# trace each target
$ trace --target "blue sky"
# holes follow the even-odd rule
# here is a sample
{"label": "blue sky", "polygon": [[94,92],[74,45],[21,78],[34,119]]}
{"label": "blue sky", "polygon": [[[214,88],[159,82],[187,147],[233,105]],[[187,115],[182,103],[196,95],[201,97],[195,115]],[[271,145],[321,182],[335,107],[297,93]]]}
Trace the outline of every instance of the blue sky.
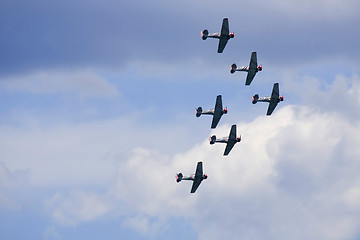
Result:
{"label": "blue sky", "polygon": [[[173,2],[159,0],[149,1],[31,1],[14,0],[0,2],[0,102],[0,227],[1,239],[242,239],[360,239],[360,178],[359,123],[360,91],[359,2],[354,0],[336,1],[327,0],[297,1],[225,1],[221,4],[206,0]],[[201,40],[200,31],[206,28],[211,32],[219,31],[223,17],[229,17],[230,30],[236,33],[221,55],[217,53],[217,40]],[[211,119],[204,116],[196,118],[194,112],[195,107],[213,108],[217,94],[222,94],[224,104],[229,110],[214,131],[210,129]],[[271,117],[265,117],[267,104],[251,104],[252,94],[270,95],[273,82],[278,82],[285,101],[280,103]],[[235,63],[239,66],[247,65],[252,51],[258,51],[258,62],[264,66],[249,87],[244,85],[246,73],[229,74],[229,65]],[[197,161],[203,161],[205,171],[209,177],[199,188],[196,194],[190,194],[191,183],[175,184],[175,173],[193,174]],[[226,136],[232,124],[236,124],[243,141],[236,145],[228,157],[222,156],[225,145],[209,145],[209,135]]]}

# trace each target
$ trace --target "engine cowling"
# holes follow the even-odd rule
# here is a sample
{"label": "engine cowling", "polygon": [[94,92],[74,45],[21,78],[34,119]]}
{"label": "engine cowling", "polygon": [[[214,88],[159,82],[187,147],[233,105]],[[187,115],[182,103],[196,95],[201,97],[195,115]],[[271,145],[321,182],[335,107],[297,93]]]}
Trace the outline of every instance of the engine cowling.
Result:
{"label": "engine cowling", "polygon": [[235,34],[234,36],[234,32],[233,32],[229,34],[230,36],[230,38],[234,38]]}
{"label": "engine cowling", "polygon": [[227,107],[223,109],[223,114],[227,114],[228,110],[227,111]]}
{"label": "engine cowling", "polygon": [[280,101],[283,101],[285,99],[283,98],[285,97],[281,96],[279,97]]}
{"label": "engine cowling", "polygon": [[258,94],[254,94],[256,95],[252,96],[252,103],[255,104],[256,104],[259,98],[259,95]]}
{"label": "engine cowling", "polygon": [[176,181],[179,182],[182,180],[183,176],[183,174],[181,173],[177,174],[176,175]]}
{"label": "engine cowling", "polygon": [[198,107],[195,111],[196,115],[196,117],[200,117],[202,113],[202,107]]}
{"label": "engine cowling", "polygon": [[201,32],[201,36],[203,40],[206,40],[208,36],[209,33],[207,29],[205,29],[205,30]]}
{"label": "engine cowling", "polygon": [[208,178],[207,174],[204,174],[203,177],[203,179],[207,179]]}
{"label": "engine cowling", "polygon": [[241,141],[241,137],[238,137],[237,140],[237,142],[240,142]]}
{"label": "engine cowling", "polygon": [[214,144],[216,140],[216,136],[214,135],[209,138],[210,144]]}
{"label": "engine cowling", "polygon": [[258,71],[262,71],[262,65],[259,65],[258,67]]}
{"label": "engine cowling", "polygon": [[231,65],[230,66],[230,73],[233,73],[231,74],[235,73],[237,66],[235,63]]}

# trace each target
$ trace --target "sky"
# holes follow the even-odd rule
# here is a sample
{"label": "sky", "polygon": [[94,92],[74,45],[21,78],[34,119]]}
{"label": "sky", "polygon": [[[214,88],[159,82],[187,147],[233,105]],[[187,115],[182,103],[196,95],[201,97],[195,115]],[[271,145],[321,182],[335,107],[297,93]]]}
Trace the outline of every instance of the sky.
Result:
{"label": "sky", "polygon": [[[360,240],[360,126],[360,2],[356,0],[303,0],[239,1],[187,0],[176,2],[157,0],[144,1],[44,0],[0,1],[0,208],[0,239],[181,239],[291,239]],[[217,53],[217,39],[201,40],[200,31],[219,32],[224,17],[229,19],[230,31],[235,33],[222,54]],[[211,118],[207,116],[195,117],[194,108],[212,109],[219,93],[228,109],[215,130],[210,130]],[[263,67],[250,86],[245,86],[246,73],[229,74],[229,65],[247,66],[253,51],[257,51],[258,61]],[[175,173],[193,174],[198,161],[203,161],[204,172],[208,175],[195,194],[190,194],[191,182],[175,183]],[[284,97],[270,117],[266,115],[267,103],[251,104],[251,95],[270,96],[274,82],[279,82],[281,93]],[[226,158],[223,154],[225,144],[209,145],[208,136],[227,136],[233,123],[242,139]]]}

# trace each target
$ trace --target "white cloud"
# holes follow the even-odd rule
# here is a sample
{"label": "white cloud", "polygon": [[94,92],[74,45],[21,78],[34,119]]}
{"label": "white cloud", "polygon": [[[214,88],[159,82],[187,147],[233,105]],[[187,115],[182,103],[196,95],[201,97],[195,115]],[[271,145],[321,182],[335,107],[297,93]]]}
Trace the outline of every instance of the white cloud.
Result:
{"label": "white cloud", "polygon": [[[185,200],[177,195],[178,192],[175,184],[175,175],[181,165],[181,161],[176,161],[156,151],[144,149],[135,149],[126,161],[121,162],[118,167],[118,175],[115,184],[111,190],[112,194],[119,200],[125,203],[131,208],[149,216],[158,216],[179,215],[183,216],[190,215],[193,209],[192,206],[193,201],[187,196]],[[191,166],[191,171],[194,171],[194,166]]]}
{"label": "white cloud", "polygon": [[57,193],[51,198],[45,201],[44,203],[48,211],[55,220],[60,223],[66,225],[76,225],[80,222],[84,222],[93,220],[104,216],[109,210],[113,208],[112,203],[107,201],[106,197],[101,195],[89,192],[73,191],[68,194],[64,196],[63,194]]}
{"label": "white cloud", "polygon": [[[117,213],[125,217],[124,226],[130,227],[142,233],[156,236],[167,223],[163,219],[175,217],[191,219],[200,239],[217,239],[221,238],[234,239],[289,239],[347,239],[356,236],[360,223],[360,210],[356,202],[360,179],[357,173],[359,169],[359,153],[353,150],[359,143],[356,137],[360,131],[360,124],[354,125],[335,112],[330,114],[313,112],[307,107],[288,106],[280,108],[271,118],[261,116],[250,123],[238,123],[238,131],[242,133],[243,141],[236,145],[228,157],[221,156],[225,145],[216,145],[210,146],[207,140],[186,152],[170,157],[157,151],[145,149],[135,149],[128,157],[126,161],[119,162],[117,179],[105,197],[124,206],[129,211]],[[187,182],[175,183],[174,174],[180,171],[186,174],[194,172],[196,164],[200,160],[204,162],[204,170],[210,177],[202,183],[196,194],[190,194],[191,183]],[[222,125],[216,130],[219,136],[227,134],[230,127]],[[66,205],[60,203],[62,212],[82,215],[81,213],[65,210]],[[57,212],[57,219],[65,213]],[[85,221],[94,219],[81,217]],[[107,212],[117,210],[107,208]]]}
{"label": "white cloud", "polygon": [[[221,238],[234,239],[348,239],[357,235],[360,224],[360,209],[357,203],[359,189],[360,151],[358,150],[360,129],[360,122],[342,114],[343,109],[336,112],[331,106],[327,112],[325,102],[316,102],[310,106],[297,106],[281,103],[271,117],[261,116],[249,122],[238,122],[238,133],[242,135],[242,141],[236,145],[228,157],[223,157],[224,144],[209,145],[207,138],[184,153],[168,155],[156,150],[137,148],[125,155],[115,151],[116,165],[116,177],[103,195],[87,191],[71,191],[68,195],[58,194],[46,201],[47,210],[58,223],[74,225],[104,217],[111,212],[125,218],[123,226],[132,228],[142,233],[156,236],[167,223],[166,219],[177,218],[190,219],[199,235],[199,239],[217,239]],[[197,161],[204,161],[204,170],[209,176],[199,188],[196,194],[190,194],[191,182],[176,183],[174,176],[178,171],[187,174],[194,173]],[[357,92],[357,84],[349,84],[351,89],[344,87],[336,87],[341,79],[336,81],[327,93],[322,93],[325,99],[335,93],[342,95],[352,92]],[[231,126],[222,124],[213,132],[220,137],[227,135]],[[147,134],[143,132],[141,136],[146,138]],[[343,102],[348,100],[340,98]],[[158,140],[165,139],[160,136]],[[90,146],[94,144],[84,144]]]}
{"label": "white cloud", "polygon": [[360,79],[358,75],[354,74],[350,77],[346,77],[343,75],[336,75],[334,80],[325,83],[321,79],[310,76],[305,76],[301,77],[290,71],[283,75],[283,81],[282,89],[286,89],[288,95],[298,102],[299,102],[310,107],[311,111],[327,113],[337,113],[349,119],[352,119],[360,117],[360,112],[358,111],[360,103],[360,83],[359,85]]}
{"label": "white cloud", "polygon": [[[354,169],[359,170],[359,154],[347,158],[347,153],[360,143],[355,137],[360,131],[360,125],[355,126],[336,114],[324,114],[314,113],[305,108],[289,106],[281,109],[271,118],[261,117],[252,122],[239,124],[239,129],[243,129],[244,133],[249,133],[249,137],[243,136],[243,141],[234,147],[233,151],[227,159],[221,156],[223,148],[209,151],[204,148],[197,152],[207,152],[204,162],[204,167],[208,170],[209,178],[203,185],[207,184],[199,194],[201,199],[197,202],[196,207],[199,211],[195,220],[195,227],[199,232],[200,239],[216,239],[220,238],[233,239],[336,239],[347,239],[357,233],[360,224],[359,211],[348,212],[348,207],[343,200],[345,191],[348,200],[354,191],[347,192],[348,188],[353,188],[360,179]],[[344,145],[343,140],[352,144]]]}
{"label": "white cloud", "polygon": [[[175,152],[179,149],[178,145],[187,140],[189,131],[183,126],[169,131],[172,125],[163,125],[155,129],[140,124],[141,119],[146,119],[146,113],[129,115],[117,119],[104,120],[78,124],[71,124],[56,126],[37,126],[39,124],[22,126],[0,126],[0,145],[1,159],[11,172],[25,170],[29,172],[29,180],[34,186],[42,187],[86,186],[90,184],[97,187],[107,186],[113,179],[118,170],[113,166],[126,160],[130,151],[135,148],[144,147],[155,149],[162,149],[162,153]],[[171,141],[162,141],[169,135],[177,136]],[[151,139],[158,138],[161,144]]]}
{"label": "white cloud", "polygon": [[164,230],[164,226],[166,226],[166,220],[161,218],[153,219],[148,218],[150,217],[145,216],[137,215],[139,216],[130,217],[126,218],[123,222],[123,226],[129,228],[131,228],[135,230],[148,238],[156,238],[160,232]]}
{"label": "white cloud", "polygon": [[61,239],[61,237],[59,233],[57,231],[54,226],[50,226],[44,231],[43,235],[44,239]]}
{"label": "white cloud", "polygon": [[21,202],[17,201],[17,199],[11,194],[15,190],[24,189],[28,187],[29,173],[26,171],[18,170],[20,171],[10,171],[4,163],[0,161],[0,208],[10,209],[13,210],[17,210],[21,209]]}
{"label": "white cloud", "polygon": [[109,98],[118,97],[120,94],[116,87],[110,83],[103,77],[90,71],[83,71],[70,72],[52,71],[47,71],[32,73],[28,75],[8,77],[0,79],[4,89],[11,92],[27,92],[35,94],[43,94],[66,93],[74,94],[80,98],[96,97]]}
{"label": "white cloud", "polygon": [[[205,135],[204,140],[183,153],[165,154],[160,147],[156,150],[139,146],[139,140],[154,141],[159,145],[173,145],[175,141],[166,129],[158,134],[142,129],[134,134],[131,124],[125,125],[122,121],[103,122],[65,129],[56,129],[47,133],[42,131],[24,136],[31,140],[24,141],[23,132],[10,131],[1,144],[3,153],[10,153],[7,158],[11,160],[15,150],[27,153],[30,157],[25,162],[23,154],[18,156],[18,168],[28,161],[32,173],[39,179],[37,183],[48,182],[52,175],[60,176],[55,183],[60,184],[66,181],[70,184],[84,179],[84,185],[93,183],[88,179],[95,178],[86,169],[98,170],[100,179],[111,171],[116,172],[105,181],[110,187],[105,187],[104,194],[80,190],[76,191],[70,190],[68,194],[57,194],[45,201],[47,211],[60,224],[75,225],[105,217],[111,212],[125,219],[123,224],[145,234],[157,235],[167,223],[166,219],[179,218],[192,221],[200,239],[290,239],[348,239],[357,236],[360,223],[360,209],[357,203],[359,188],[360,153],[359,148],[360,121],[343,114],[346,109],[336,110],[327,99],[350,94],[355,98],[359,87],[356,77],[351,80],[339,76],[333,85],[323,91],[316,89],[312,93],[322,93],[320,100],[304,106],[287,105],[281,102],[271,117],[261,116],[249,122],[238,122],[238,133],[242,135],[242,141],[236,145],[228,157],[223,157],[224,144],[210,145]],[[204,161],[204,170],[209,176],[199,188],[196,194],[190,194],[191,182],[175,183],[175,172],[194,173],[197,161]],[[228,135],[230,125],[222,124],[213,132],[219,137]],[[132,152],[118,146],[131,142]],[[348,99],[340,97],[338,101],[345,109]],[[82,158],[71,156],[66,159],[70,152],[77,152]],[[56,157],[55,161],[45,166],[46,160]],[[106,158],[110,155],[111,163],[98,160]],[[21,141],[20,148],[16,148],[15,140]],[[360,105],[355,101],[351,108],[355,109]],[[44,155],[34,155],[40,148]],[[63,167],[57,167],[60,162],[64,162]],[[39,178],[45,173],[47,177]],[[105,145],[110,147],[104,151]]]}
{"label": "white cloud", "polygon": [[9,206],[15,205],[11,199],[5,192],[3,188],[3,185],[7,183],[8,183],[10,177],[10,173],[8,169],[4,166],[4,164],[0,162],[0,207]]}
{"label": "white cloud", "polygon": [[[120,166],[115,190],[120,199],[137,212],[149,217],[146,221],[143,216],[135,225],[140,231],[145,231],[151,218],[158,217],[166,217],[187,216],[194,221],[194,227],[199,235],[199,239],[217,239],[221,238],[232,239],[347,239],[357,235],[360,224],[360,212],[356,200],[359,179],[358,172],[360,166],[359,153],[352,151],[359,143],[356,137],[360,132],[359,122],[355,125],[336,113],[325,113],[313,112],[310,108],[304,107],[288,106],[282,107],[271,117],[260,117],[249,123],[238,123],[238,129],[243,137],[243,141],[236,145],[228,157],[221,156],[225,145],[210,146],[206,141],[186,152],[169,159],[158,153],[142,149],[136,150],[125,164]],[[199,160],[204,161],[204,169],[210,177],[203,182],[196,194],[189,194],[191,184],[186,182],[176,184],[169,172],[174,173],[187,169],[186,173],[192,173]],[[222,126],[217,130],[219,136],[227,134],[230,126]]]}

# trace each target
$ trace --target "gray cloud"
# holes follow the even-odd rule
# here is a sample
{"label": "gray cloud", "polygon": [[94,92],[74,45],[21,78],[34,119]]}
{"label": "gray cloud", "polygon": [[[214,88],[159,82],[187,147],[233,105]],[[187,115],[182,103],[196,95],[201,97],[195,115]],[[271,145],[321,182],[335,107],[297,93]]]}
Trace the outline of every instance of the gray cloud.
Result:
{"label": "gray cloud", "polygon": [[[202,41],[198,33],[206,27],[211,31],[219,31],[222,17],[229,17],[231,30],[236,33],[236,38],[230,41],[225,53],[227,59],[248,58],[249,53],[255,50],[261,52],[263,61],[283,65],[318,61],[329,58],[351,59],[358,62],[357,41],[360,33],[354,24],[359,16],[355,9],[357,4],[349,0],[340,5],[326,3],[320,0],[315,3],[306,2],[299,6],[281,1],[275,1],[270,5],[243,1],[244,7],[230,9],[224,6],[241,5],[230,0],[221,6],[211,2],[184,2],[175,4],[159,1],[135,3],[110,1],[99,3],[92,1],[61,1],[56,2],[36,1],[31,4],[21,0],[2,3],[1,30],[4,37],[0,43],[2,54],[0,61],[2,74],[26,70],[30,71],[47,68],[71,68],[96,67],[121,69],[134,60],[140,59],[162,63],[171,62],[183,62],[198,58],[210,59],[214,62],[224,62],[225,58],[216,53],[216,41]],[[318,5],[327,7],[312,8]]]}

